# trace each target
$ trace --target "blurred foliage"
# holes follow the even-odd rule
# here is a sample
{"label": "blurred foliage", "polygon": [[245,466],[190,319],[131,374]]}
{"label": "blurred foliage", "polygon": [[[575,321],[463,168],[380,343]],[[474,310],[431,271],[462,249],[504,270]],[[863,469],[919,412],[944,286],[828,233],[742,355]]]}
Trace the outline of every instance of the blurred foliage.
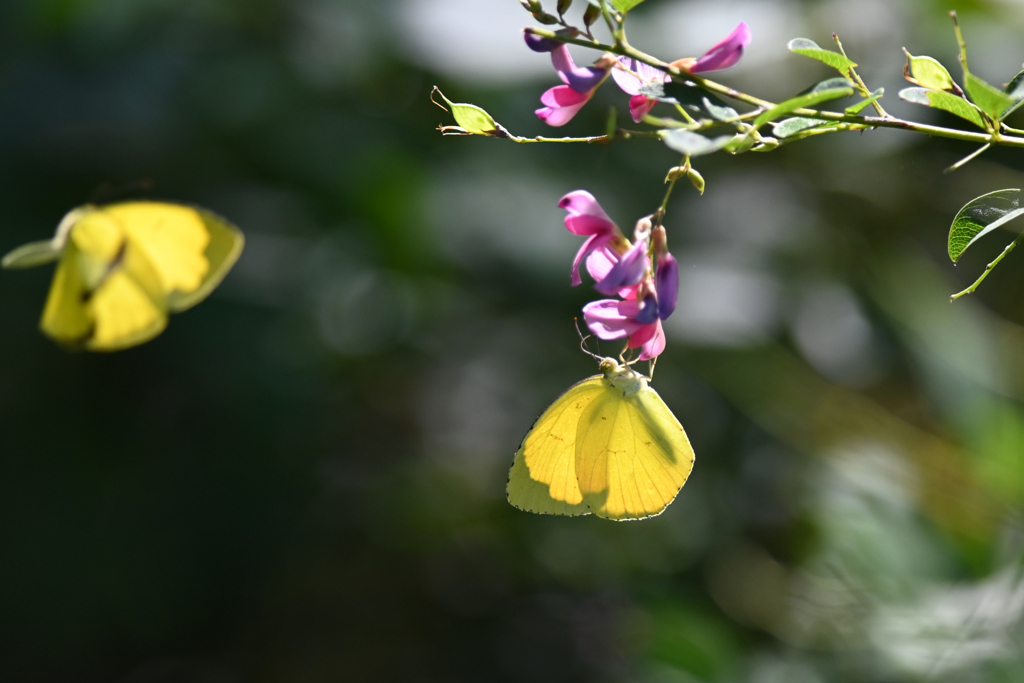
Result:
{"label": "blurred foliage", "polygon": [[[675,154],[651,139],[600,146],[515,145],[499,140],[442,137],[434,128],[444,117],[427,96],[435,83],[456,102],[476,102],[519,136],[546,133],[531,112],[555,75],[518,41],[528,17],[513,1],[35,0],[0,5],[0,200],[5,218],[0,251],[49,236],[65,211],[86,201],[139,196],[139,182],[152,180],[151,197],[198,203],[228,217],[247,233],[247,251],[221,288],[151,343],[114,355],[66,354],[37,332],[49,269],[0,273],[0,435],[0,679],[15,681],[665,681],[669,682],[1020,681],[1024,475],[1024,302],[1017,251],[970,297],[948,304],[1002,247],[995,238],[973,247],[954,270],[945,253],[947,229],[959,206],[988,190],[1021,186],[1021,155],[994,149],[949,177],[941,171],[968,151],[962,145],[886,131],[802,142],[766,155],[701,157],[707,192],[677,191],[666,222],[681,269],[681,297],[654,385],[690,433],[697,457],[693,476],[665,515],[638,524],[531,516],[507,506],[503,484],[513,453],[535,416],[560,392],[595,369],[579,349],[572,319],[593,292],[567,286],[577,240],[563,230],[557,197],[577,188],[590,189],[624,227],[656,207]],[[824,67],[784,51],[793,36],[823,41],[836,29],[870,87],[902,88],[902,46],[956,64],[943,3],[776,2],[770,8],[649,0],[631,14],[638,46],[668,27],[750,22],[756,40],[743,66],[723,79],[777,100],[823,78]],[[959,7],[976,70],[992,83],[1019,70],[1021,25],[1009,2]],[[612,105],[625,120],[625,98],[607,86],[564,132],[598,134]],[[506,35],[523,50],[465,56],[479,34]],[[886,97],[885,105],[908,117],[947,116]],[[518,77],[500,59],[541,66]],[[690,38],[671,59],[710,47]]]}

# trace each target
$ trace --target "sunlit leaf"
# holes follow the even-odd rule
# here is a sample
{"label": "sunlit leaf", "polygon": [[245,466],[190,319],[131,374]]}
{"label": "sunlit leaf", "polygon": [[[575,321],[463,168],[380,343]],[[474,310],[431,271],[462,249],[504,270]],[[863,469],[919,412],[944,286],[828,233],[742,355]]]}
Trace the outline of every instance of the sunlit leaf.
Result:
{"label": "sunlit leaf", "polygon": [[989,84],[972,73],[967,73],[965,80],[965,89],[973,102],[992,119],[999,121],[1015,102],[1009,95]]}
{"label": "sunlit leaf", "polygon": [[846,108],[845,113],[853,115],[858,113],[868,106],[880,99],[884,93],[884,88],[880,87],[870,95],[871,96]]}
{"label": "sunlit leaf", "polygon": [[642,3],[645,0],[608,0],[610,5],[616,9],[624,13]]}
{"label": "sunlit leaf", "polygon": [[986,127],[977,108],[962,98],[942,91],[918,87],[902,89],[898,95],[906,101],[944,110],[971,122],[981,128]]}
{"label": "sunlit leaf", "polygon": [[663,140],[666,145],[677,152],[691,156],[696,156],[709,154],[721,149],[732,140],[733,136],[722,136],[714,138],[708,138],[692,131],[680,129],[675,129],[668,132]]}
{"label": "sunlit leaf", "polygon": [[1024,210],[1020,207],[1021,199],[1020,189],[1004,189],[985,194],[970,201],[958,212],[951,226],[948,239],[948,252],[953,263],[957,262],[964,251],[983,236],[1023,214]]}
{"label": "sunlit leaf", "polygon": [[858,65],[840,53],[823,49],[811,40],[803,38],[795,38],[788,43],[787,49],[792,52],[817,60],[837,70],[845,75],[849,75],[849,70]]}
{"label": "sunlit leaf", "polygon": [[453,103],[435,86],[434,90],[447,103],[458,126],[468,134],[481,135],[496,137],[508,137],[507,131],[501,126],[483,109],[473,104],[461,103]]}
{"label": "sunlit leaf", "polygon": [[755,129],[780,116],[801,108],[809,107],[827,101],[851,95],[854,91],[853,84],[845,79],[830,79],[815,86],[807,93],[785,101],[764,112],[756,118],[753,124]]}
{"label": "sunlit leaf", "polygon": [[904,52],[909,60],[905,72],[906,79],[919,86],[935,90],[954,91],[958,89],[950,74],[941,63],[929,56],[913,56],[904,48]]}

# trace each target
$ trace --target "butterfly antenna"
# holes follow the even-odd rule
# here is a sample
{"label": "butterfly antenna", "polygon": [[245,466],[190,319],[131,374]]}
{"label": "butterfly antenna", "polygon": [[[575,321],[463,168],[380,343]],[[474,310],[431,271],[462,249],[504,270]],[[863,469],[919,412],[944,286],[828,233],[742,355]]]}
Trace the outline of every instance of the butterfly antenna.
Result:
{"label": "butterfly antenna", "polygon": [[580,347],[583,352],[598,360],[599,362],[603,360],[603,357],[590,351],[586,345],[586,341],[591,335],[584,336],[581,331],[578,324],[578,318],[574,318],[574,323],[578,334],[580,338]]}
{"label": "butterfly antenna", "polygon": [[648,380],[653,382],[653,376],[655,367],[657,360],[657,356],[649,361],[649,373]]}

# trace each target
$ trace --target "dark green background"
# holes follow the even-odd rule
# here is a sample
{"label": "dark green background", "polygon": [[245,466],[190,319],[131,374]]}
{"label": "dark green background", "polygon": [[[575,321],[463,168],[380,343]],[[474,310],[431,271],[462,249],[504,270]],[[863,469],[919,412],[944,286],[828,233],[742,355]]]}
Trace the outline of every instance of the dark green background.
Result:
{"label": "dark green background", "polygon": [[[663,516],[639,524],[532,516],[504,502],[506,467],[533,418],[564,389],[595,370],[580,351],[572,320],[595,292],[567,286],[576,239],[564,231],[558,196],[581,187],[592,191],[624,229],[657,207],[674,154],[652,139],[600,146],[519,145],[491,139],[442,137],[434,127],[451,121],[427,99],[435,83],[453,100],[479,103],[516,134],[549,134],[531,112],[556,76],[470,78],[437,66],[429,33],[412,49],[413,2],[287,2],[283,0],[27,0],[0,4],[0,251],[48,236],[68,209],[85,202],[144,196],[202,204],[230,218],[247,233],[247,250],[220,290],[149,344],[111,356],[64,352],[36,331],[52,268],[0,273],[0,679],[7,681],[665,681],[669,682],[1020,681],[1024,472],[1024,318],[1020,253],[1010,256],[975,295],[950,306],[946,297],[970,283],[1010,238],[1003,230],[971,249],[955,270],[944,255],[946,231],[958,207],[983,191],[1022,186],[1019,151],[994,150],[951,177],[941,172],[972,147],[888,130],[811,140],[768,154],[701,158],[706,196],[680,185],[668,209],[669,244],[682,263],[684,292],[654,384],[687,429],[698,457],[691,480]],[[724,26],[746,19],[770,60],[715,77],[778,101],[832,74],[783,48],[801,32],[825,46],[834,29],[892,113],[948,125],[959,123],[897,100],[903,59],[899,46],[940,58],[957,74],[946,3],[760,3],[717,7]],[[1009,4],[972,2],[959,7],[977,72],[994,83],[1009,81],[1022,62],[1020,13]],[[601,132],[608,106],[625,118],[625,96],[609,82],[564,132],[575,136]],[[637,10],[636,44],[665,16],[705,17],[717,3],[650,1]],[[458,1],[470,26],[504,20],[511,0]],[[667,59],[700,54],[725,32],[681,44]],[[515,36],[529,16],[488,26]]]}

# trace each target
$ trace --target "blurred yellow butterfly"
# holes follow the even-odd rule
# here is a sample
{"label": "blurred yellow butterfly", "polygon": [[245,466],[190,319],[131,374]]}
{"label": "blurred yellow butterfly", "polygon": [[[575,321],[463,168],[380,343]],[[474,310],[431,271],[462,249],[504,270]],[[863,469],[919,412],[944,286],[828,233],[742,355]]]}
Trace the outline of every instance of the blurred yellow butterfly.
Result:
{"label": "blurred yellow butterfly", "polygon": [[648,378],[608,357],[600,360],[601,373],[572,386],[544,411],[523,440],[509,472],[507,498],[514,507],[535,513],[573,516],[591,514],[611,520],[633,520],[657,516],[671,503],[689,476],[695,457],[685,431],[657,393],[648,384]]}
{"label": "blurred yellow butterfly", "polygon": [[165,328],[169,312],[183,311],[201,301],[217,286],[240,255],[245,240],[239,230],[229,222],[201,208],[163,202],[135,201],[101,206],[87,205],[72,210],[64,217],[51,240],[27,244],[8,253],[0,263],[5,268],[27,268],[59,260],[40,325],[45,334],[61,344],[96,351],[115,351],[151,340]]}

